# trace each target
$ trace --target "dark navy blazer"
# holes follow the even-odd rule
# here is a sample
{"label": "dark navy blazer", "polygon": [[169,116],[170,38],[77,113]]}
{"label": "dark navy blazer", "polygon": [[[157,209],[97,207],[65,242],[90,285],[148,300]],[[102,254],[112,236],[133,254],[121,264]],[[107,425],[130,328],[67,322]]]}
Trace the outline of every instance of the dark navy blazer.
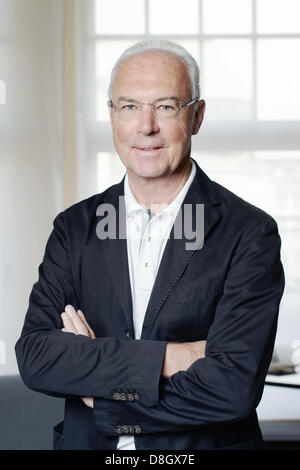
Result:
{"label": "dark navy blazer", "polygon": [[[34,284],[22,333],[16,345],[16,353],[20,372],[25,384],[31,389],[66,399],[64,422],[55,427],[55,449],[115,449],[120,435],[133,434],[137,449],[195,450],[200,449],[254,449],[260,445],[261,435],[255,410],[260,400],[273,349],[280,301],[284,286],[284,276],[280,258],[280,241],[275,220],[263,211],[246,202],[207,177],[197,164],[196,175],[184,200],[184,204],[204,204],[204,243],[201,249],[186,250],[186,238],[168,240],[147,308],[140,341],[134,339],[130,282],[125,238],[99,240],[96,231],[101,216],[96,216],[99,205],[107,203],[118,209],[119,199],[124,193],[124,181],[67,209],[56,217],[39,272],[38,282]],[[206,340],[206,357],[195,361],[186,371],[180,371],[168,379],[160,377],[167,342],[180,342]],[[68,303],[81,309],[95,333],[96,339],[62,332],[61,314]],[[89,408],[80,400],[84,396],[94,397],[94,409]],[[120,222],[117,216],[117,231]]]}

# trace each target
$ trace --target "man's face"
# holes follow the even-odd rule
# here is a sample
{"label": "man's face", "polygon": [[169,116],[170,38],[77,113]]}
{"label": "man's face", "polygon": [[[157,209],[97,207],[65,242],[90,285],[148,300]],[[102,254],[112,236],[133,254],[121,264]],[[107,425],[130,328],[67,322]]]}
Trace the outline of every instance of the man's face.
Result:
{"label": "man's face", "polygon": [[[116,149],[122,161],[126,167],[130,178],[150,178],[167,177],[175,172],[180,170],[187,161],[190,154],[191,142],[191,135],[197,133],[202,121],[204,109],[204,102],[200,102],[195,110],[195,105],[181,109],[179,115],[171,118],[159,117],[149,105],[144,105],[134,118],[124,120],[117,109],[112,108],[111,115],[114,141]],[[116,105],[123,104],[132,100],[142,103],[153,103],[161,98],[176,97],[183,105],[193,99],[189,77],[185,66],[173,54],[157,51],[148,51],[129,58],[121,64],[114,81],[112,89],[112,102]]]}

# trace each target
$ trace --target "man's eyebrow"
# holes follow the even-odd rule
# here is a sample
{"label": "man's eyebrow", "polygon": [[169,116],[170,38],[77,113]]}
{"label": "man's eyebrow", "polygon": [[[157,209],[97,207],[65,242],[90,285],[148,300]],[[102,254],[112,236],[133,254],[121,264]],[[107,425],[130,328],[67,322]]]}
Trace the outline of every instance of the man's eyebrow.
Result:
{"label": "man's eyebrow", "polygon": [[[140,101],[133,98],[132,98],[125,96],[121,96],[120,98],[119,96],[118,102],[123,101],[136,103],[140,103]],[[165,97],[160,97],[155,100],[154,102],[156,102],[164,100],[175,100],[179,101],[179,98],[176,96],[163,96]]]}
{"label": "man's eyebrow", "polygon": [[170,100],[175,100],[179,101],[179,98],[176,96],[164,96],[166,97],[161,97],[155,100],[155,101]]}
{"label": "man's eyebrow", "polygon": [[133,98],[128,97],[124,96],[120,96],[122,97],[119,97],[118,102],[122,101],[131,102],[139,103],[139,101]]}

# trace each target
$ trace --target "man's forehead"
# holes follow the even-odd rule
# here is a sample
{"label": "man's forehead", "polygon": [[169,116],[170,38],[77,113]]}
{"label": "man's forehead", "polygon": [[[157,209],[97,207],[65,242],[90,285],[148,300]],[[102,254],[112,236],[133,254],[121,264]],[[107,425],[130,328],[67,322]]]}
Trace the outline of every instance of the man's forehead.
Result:
{"label": "man's forehead", "polygon": [[177,67],[175,68],[186,70],[186,66],[181,58],[172,53],[168,51],[152,50],[147,50],[133,55],[124,60],[120,65],[119,70],[120,71],[123,69],[129,69],[137,67],[142,67],[140,68],[157,66],[164,67],[162,66],[171,67]]}
{"label": "man's forehead", "polygon": [[171,87],[177,96],[182,93],[182,89],[185,90],[189,87],[189,81],[187,68],[181,59],[173,54],[166,51],[144,51],[128,58],[121,63],[114,79],[113,88],[120,97],[119,93],[127,95],[127,91],[132,88],[143,91],[148,87],[157,86],[162,86],[166,85],[166,92],[169,96]]}

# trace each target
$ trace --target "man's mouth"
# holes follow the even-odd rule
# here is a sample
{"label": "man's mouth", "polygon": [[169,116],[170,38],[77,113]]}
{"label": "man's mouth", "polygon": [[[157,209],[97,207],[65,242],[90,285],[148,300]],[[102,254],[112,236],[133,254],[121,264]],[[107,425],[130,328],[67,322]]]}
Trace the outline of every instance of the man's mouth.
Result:
{"label": "man's mouth", "polygon": [[149,152],[153,151],[157,151],[163,148],[164,147],[138,147],[136,146],[132,148],[142,151]]}

